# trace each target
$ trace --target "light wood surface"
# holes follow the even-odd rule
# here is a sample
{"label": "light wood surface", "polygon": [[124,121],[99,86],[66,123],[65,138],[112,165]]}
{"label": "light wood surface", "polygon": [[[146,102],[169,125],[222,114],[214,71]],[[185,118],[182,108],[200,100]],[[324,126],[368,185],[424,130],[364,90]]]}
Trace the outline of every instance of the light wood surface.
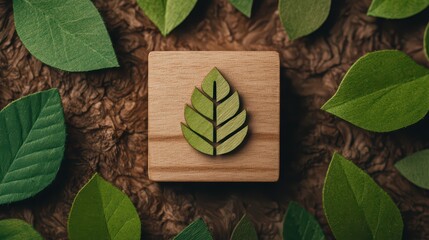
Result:
{"label": "light wood surface", "polygon": [[[279,175],[280,143],[280,94],[279,57],[277,52],[249,51],[208,52],[204,51],[192,52],[188,51],[178,52],[161,51],[163,52],[151,52],[149,56],[149,87],[148,108],[149,116],[148,139],[149,155],[148,164],[149,178],[154,181],[219,182],[268,182],[277,181]],[[185,122],[184,115],[185,104],[190,104],[193,91],[196,86],[200,88],[203,80],[213,67],[217,67],[233,88],[239,92],[241,102],[248,113],[249,134],[239,148],[228,154],[220,156],[209,156],[199,152],[190,146],[182,135],[181,123]]]}

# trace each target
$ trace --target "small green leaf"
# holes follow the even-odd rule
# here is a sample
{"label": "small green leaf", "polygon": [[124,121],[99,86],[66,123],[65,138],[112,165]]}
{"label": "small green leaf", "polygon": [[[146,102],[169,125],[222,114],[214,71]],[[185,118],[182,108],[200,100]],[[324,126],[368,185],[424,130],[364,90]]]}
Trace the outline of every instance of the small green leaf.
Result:
{"label": "small green leaf", "polygon": [[51,183],[54,179],[60,167],[63,158],[66,132],[65,131],[64,115],[60,95],[56,89],[52,89],[24,97],[11,103],[0,112],[0,204],[9,203],[25,199],[35,195]]}
{"label": "small green leaf", "polygon": [[190,13],[196,4],[198,0],[155,0],[157,1],[149,0],[137,0],[138,4],[143,10],[146,15],[158,28],[162,34],[162,35],[166,36],[184,20]]}
{"label": "small green leaf", "polygon": [[231,236],[231,240],[258,240],[258,238],[256,230],[253,224],[247,216],[248,215],[244,215],[235,227]]}
{"label": "small green leaf", "polygon": [[410,125],[422,119],[426,114],[429,108],[429,70],[416,64],[412,59],[402,52],[394,50],[384,50],[367,54],[356,61],[346,74],[339,87],[336,93],[322,108],[324,110],[356,125],[365,129],[377,132],[386,132],[396,130]]}
{"label": "small green leaf", "polygon": [[429,22],[428,25],[426,27],[424,34],[424,50],[426,58],[429,60]]}
{"label": "small green leaf", "polygon": [[288,34],[289,38],[293,40],[309,34],[313,32],[319,28],[326,20],[330,12],[331,0],[279,0],[279,12],[281,21],[283,26]]}
{"label": "small green leaf", "polygon": [[251,14],[252,7],[253,3],[253,0],[229,0],[232,5],[242,13],[246,16],[250,18]]}
{"label": "small green leaf", "polygon": [[125,194],[115,187],[110,184],[96,173],[90,180],[79,192],[74,200],[70,213],[68,221],[68,232],[70,240],[87,240],[100,239],[123,240],[136,240],[140,239],[141,231],[141,225],[139,217],[133,204]]}
{"label": "small green leaf", "polygon": [[24,221],[17,219],[9,219],[5,220],[1,220],[0,223],[0,239],[3,240],[43,240],[39,233],[34,230],[31,225],[30,225]]}
{"label": "small green leaf", "polygon": [[423,150],[415,153],[401,160],[395,164],[395,166],[403,176],[416,185],[425,189],[429,189],[429,149]]}
{"label": "small green leaf", "polygon": [[185,138],[192,147],[201,152],[210,155],[220,155],[228,153],[237,148],[244,140],[248,131],[248,126],[245,124],[247,111],[243,110],[239,113],[240,103],[238,92],[230,93],[231,89],[227,81],[216,68],[213,68],[205,78],[202,84],[202,92],[197,88],[195,88],[191,98],[192,106],[185,105],[185,118],[187,125],[181,123],[182,132]]}
{"label": "small green leaf", "polygon": [[80,72],[118,66],[118,64],[113,47],[105,26],[97,10],[90,0],[69,0],[65,1],[51,0],[13,0],[14,16],[16,30],[21,40],[30,53],[43,62],[49,65],[63,70]]}
{"label": "small green leaf", "polygon": [[422,11],[429,6],[429,0],[405,0],[407,1],[401,0],[373,0],[371,4],[367,14],[370,16],[380,17],[390,19],[400,19],[409,17],[414,15]]}
{"label": "small green leaf", "polygon": [[350,161],[335,153],[332,159],[327,173],[323,190],[323,204],[326,217],[333,233],[336,239],[340,240],[359,239],[367,239],[382,240],[386,239],[393,240],[402,238],[403,224],[400,212],[396,205],[391,199],[369,176]]}
{"label": "small green leaf", "polygon": [[174,240],[211,240],[213,239],[211,235],[207,226],[202,219],[197,219],[189,225],[180,233],[175,237],[174,236]]}
{"label": "small green leaf", "polygon": [[290,202],[286,213],[284,218],[283,229],[283,240],[321,240],[325,239],[323,232],[319,224],[315,218],[296,202]]}

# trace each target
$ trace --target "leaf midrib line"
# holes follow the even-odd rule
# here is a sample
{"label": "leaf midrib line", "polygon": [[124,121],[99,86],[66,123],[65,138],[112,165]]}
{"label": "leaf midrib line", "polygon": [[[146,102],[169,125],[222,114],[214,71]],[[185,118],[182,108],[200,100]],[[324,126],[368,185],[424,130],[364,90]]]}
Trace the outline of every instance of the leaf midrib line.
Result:
{"label": "leaf midrib line", "polygon": [[[44,11],[33,4],[27,0],[22,0],[45,16],[46,17],[47,17],[57,24],[57,25],[60,29],[63,32],[69,35],[74,39],[80,42],[90,50],[98,55],[109,63],[115,66],[119,65],[115,62],[113,62],[95,49],[89,45],[84,41],[79,38],[67,30],[62,26],[60,22],[58,22],[55,18],[48,14]],[[49,30],[52,31],[50,24],[49,25]],[[52,34],[51,32],[51,36],[52,38]]]}

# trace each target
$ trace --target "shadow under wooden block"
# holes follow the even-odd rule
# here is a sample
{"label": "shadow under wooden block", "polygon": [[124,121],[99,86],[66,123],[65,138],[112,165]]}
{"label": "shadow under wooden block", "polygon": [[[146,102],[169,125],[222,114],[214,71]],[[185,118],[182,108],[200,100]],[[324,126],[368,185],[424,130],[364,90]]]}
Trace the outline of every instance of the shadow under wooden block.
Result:
{"label": "shadow under wooden block", "polygon": [[[183,182],[270,182],[277,181],[279,176],[280,142],[280,94],[279,57],[277,52],[261,51],[233,51],[221,52],[191,51],[173,52],[151,52],[149,56],[148,110],[149,114],[148,141],[148,168],[149,178],[154,181]],[[215,66],[239,94],[249,115],[248,122],[249,133],[243,143],[235,150],[227,154],[219,156],[212,156],[201,153],[193,148],[182,135],[181,123],[185,122],[184,115],[184,104],[191,104],[191,96],[196,86],[200,88],[204,78]]]}

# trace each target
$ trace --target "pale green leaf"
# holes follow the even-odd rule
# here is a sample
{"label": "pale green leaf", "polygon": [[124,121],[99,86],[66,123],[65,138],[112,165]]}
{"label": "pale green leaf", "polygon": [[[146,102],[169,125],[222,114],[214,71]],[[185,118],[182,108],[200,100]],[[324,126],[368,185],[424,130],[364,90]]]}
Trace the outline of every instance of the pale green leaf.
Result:
{"label": "pale green leaf", "polygon": [[213,145],[205,140],[199,135],[193,131],[188,127],[184,124],[182,122],[181,126],[182,132],[185,138],[190,145],[197,150],[203,153],[210,155],[214,155],[214,150]]}
{"label": "pale green leaf", "polygon": [[164,36],[168,35],[171,31],[179,25],[190,13],[196,4],[198,0],[137,0],[138,4],[143,10],[146,15],[157,27]]}
{"label": "pale green leaf", "polygon": [[286,213],[284,218],[283,227],[283,240],[324,240],[325,237],[321,228],[319,224],[315,218],[296,202],[290,202]]}
{"label": "pale green leaf", "polygon": [[411,155],[403,159],[395,164],[395,166],[403,176],[416,185],[425,189],[429,189],[429,150],[422,150]]}
{"label": "pale green leaf", "polygon": [[103,22],[97,10],[90,0],[13,0],[14,16],[16,30],[21,40],[30,53],[43,62],[51,66],[68,71],[86,71],[119,66],[112,45],[111,41]]}
{"label": "pale green leaf", "polygon": [[246,126],[240,130],[236,133],[234,133],[231,137],[227,138],[224,142],[220,143],[216,148],[216,154],[218,155],[222,155],[230,152],[237,148],[243,141],[245,138],[247,134],[248,130],[248,126]]}
{"label": "pale green leaf", "polygon": [[17,219],[9,219],[5,220],[1,220],[0,223],[0,239],[3,240],[43,240],[39,233],[34,230],[31,225],[30,225],[24,221]]}
{"label": "pale green leaf", "polygon": [[217,140],[220,141],[221,141],[230,134],[240,128],[245,123],[246,117],[246,110],[243,110],[243,111],[234,117],[229,121],[225,124],[221,126],[221,127],[217,129]]}
{"label": "pale green leaf", "polygon": [[210,121],[203,116],[187,105],[185,107],[185,119],[188,126],[190,128],[195,131],[197,131],[200,135],[204,137],[210,141],[213,141],[213,133],[214,127],[211,121]]}
{"label": "pale green leaf", "polygon": [[0,204],[9,203],[25,199],[34,195],[41,191],[53,181],[60,167],[63,158],[66,132],[65,131],[64,115],[60,95],[56,89],[52,89],[24,97],[6,106],[0,113]]}
{"label": "pale green leaf", "polygon": [[336,93],[322,108],[322,109],[356,125],[365,129],[377,132],[386,132],[396,130],[410,125],[422,119],[426,114],[429,108],[429,70],[416,64],[412,59],[402,52],[394,50],[384,50],[367,54],[356,61],[346,74],[341,83]]}
{"label": "pale green leaf", "polygon": [[429,6],[429,0],[373,0],[371,4],[367,14],[371,16],[380,17],[390,19],[400,19],[409,17],[414,15],[422,11]]}
{"label": "pale green leaf", "polygon": [[204,79],[202,86],[203,91],[211,98],[212,98],[217,102],[218,102],[224,99],[230,92],[230,87],[227,81],[226,80],[218,70],[217,68],[213,68]]}
{"label": "pale green leaf", "polygon": [[90,180],[79,192],[75,198],[71,209],[68,221],[68,229],[69,239],[74,240],[89,240],[98,239],[121,240],[139,240],[141,233],[141,225],[139,217],[133,204],[125,194],[115,187],[110,184],[96,173]]}
{"label": "pale green leaf", "polygon": [[252,9],[253,1],[254,0],[229,0],[232,5],[236,8],[242,13],[246,16],[250,18]]}
{"label": "pale green leaf", "polygon": [[326,20],[330,12],[331,0],[279,0],[279,13],[282,24],[288,34],[289,38],[293,40],[311,33],[318,29]]}
{"label": "pale green leaf", "polygon": [[214,109],[214,102],[210,99],[205,96],[204,95],[198,88],[195,88],[193,93],[191,99],[192,104],[196,111],[197,111],[210,120],[215,120],[213,119]]}
{"label": "pale green leaf", "polygon": [[247,216],[248,215],[244,215],[235,227],[231,236],[231,240],[258,240],[258,238],[256,230],[253,224]]}
{"label": "pale green leaf", "polygon": [[331,229],[336,239],[340,240],[361,239],[367,239],[382,240],[386,239],[393,240],[402,238],[403,224],[400,212],[396,205],[386,193],[369,176],[350,161],[335,153],[332,159],[327,173],[323,190],[323,203],[325,214]]}
{"label": "pale green leaf", "polygon": [[424,34],[424,52],[427,59],[429,60],[429,22],[428,25],[426,27]]}
{"label": "pale green leaf", "polygon": [[211,240],[213,239],[211,235],[207,226],[202,219],[197,219],[189,225],[180,233],[173,239],[176,240]]}

